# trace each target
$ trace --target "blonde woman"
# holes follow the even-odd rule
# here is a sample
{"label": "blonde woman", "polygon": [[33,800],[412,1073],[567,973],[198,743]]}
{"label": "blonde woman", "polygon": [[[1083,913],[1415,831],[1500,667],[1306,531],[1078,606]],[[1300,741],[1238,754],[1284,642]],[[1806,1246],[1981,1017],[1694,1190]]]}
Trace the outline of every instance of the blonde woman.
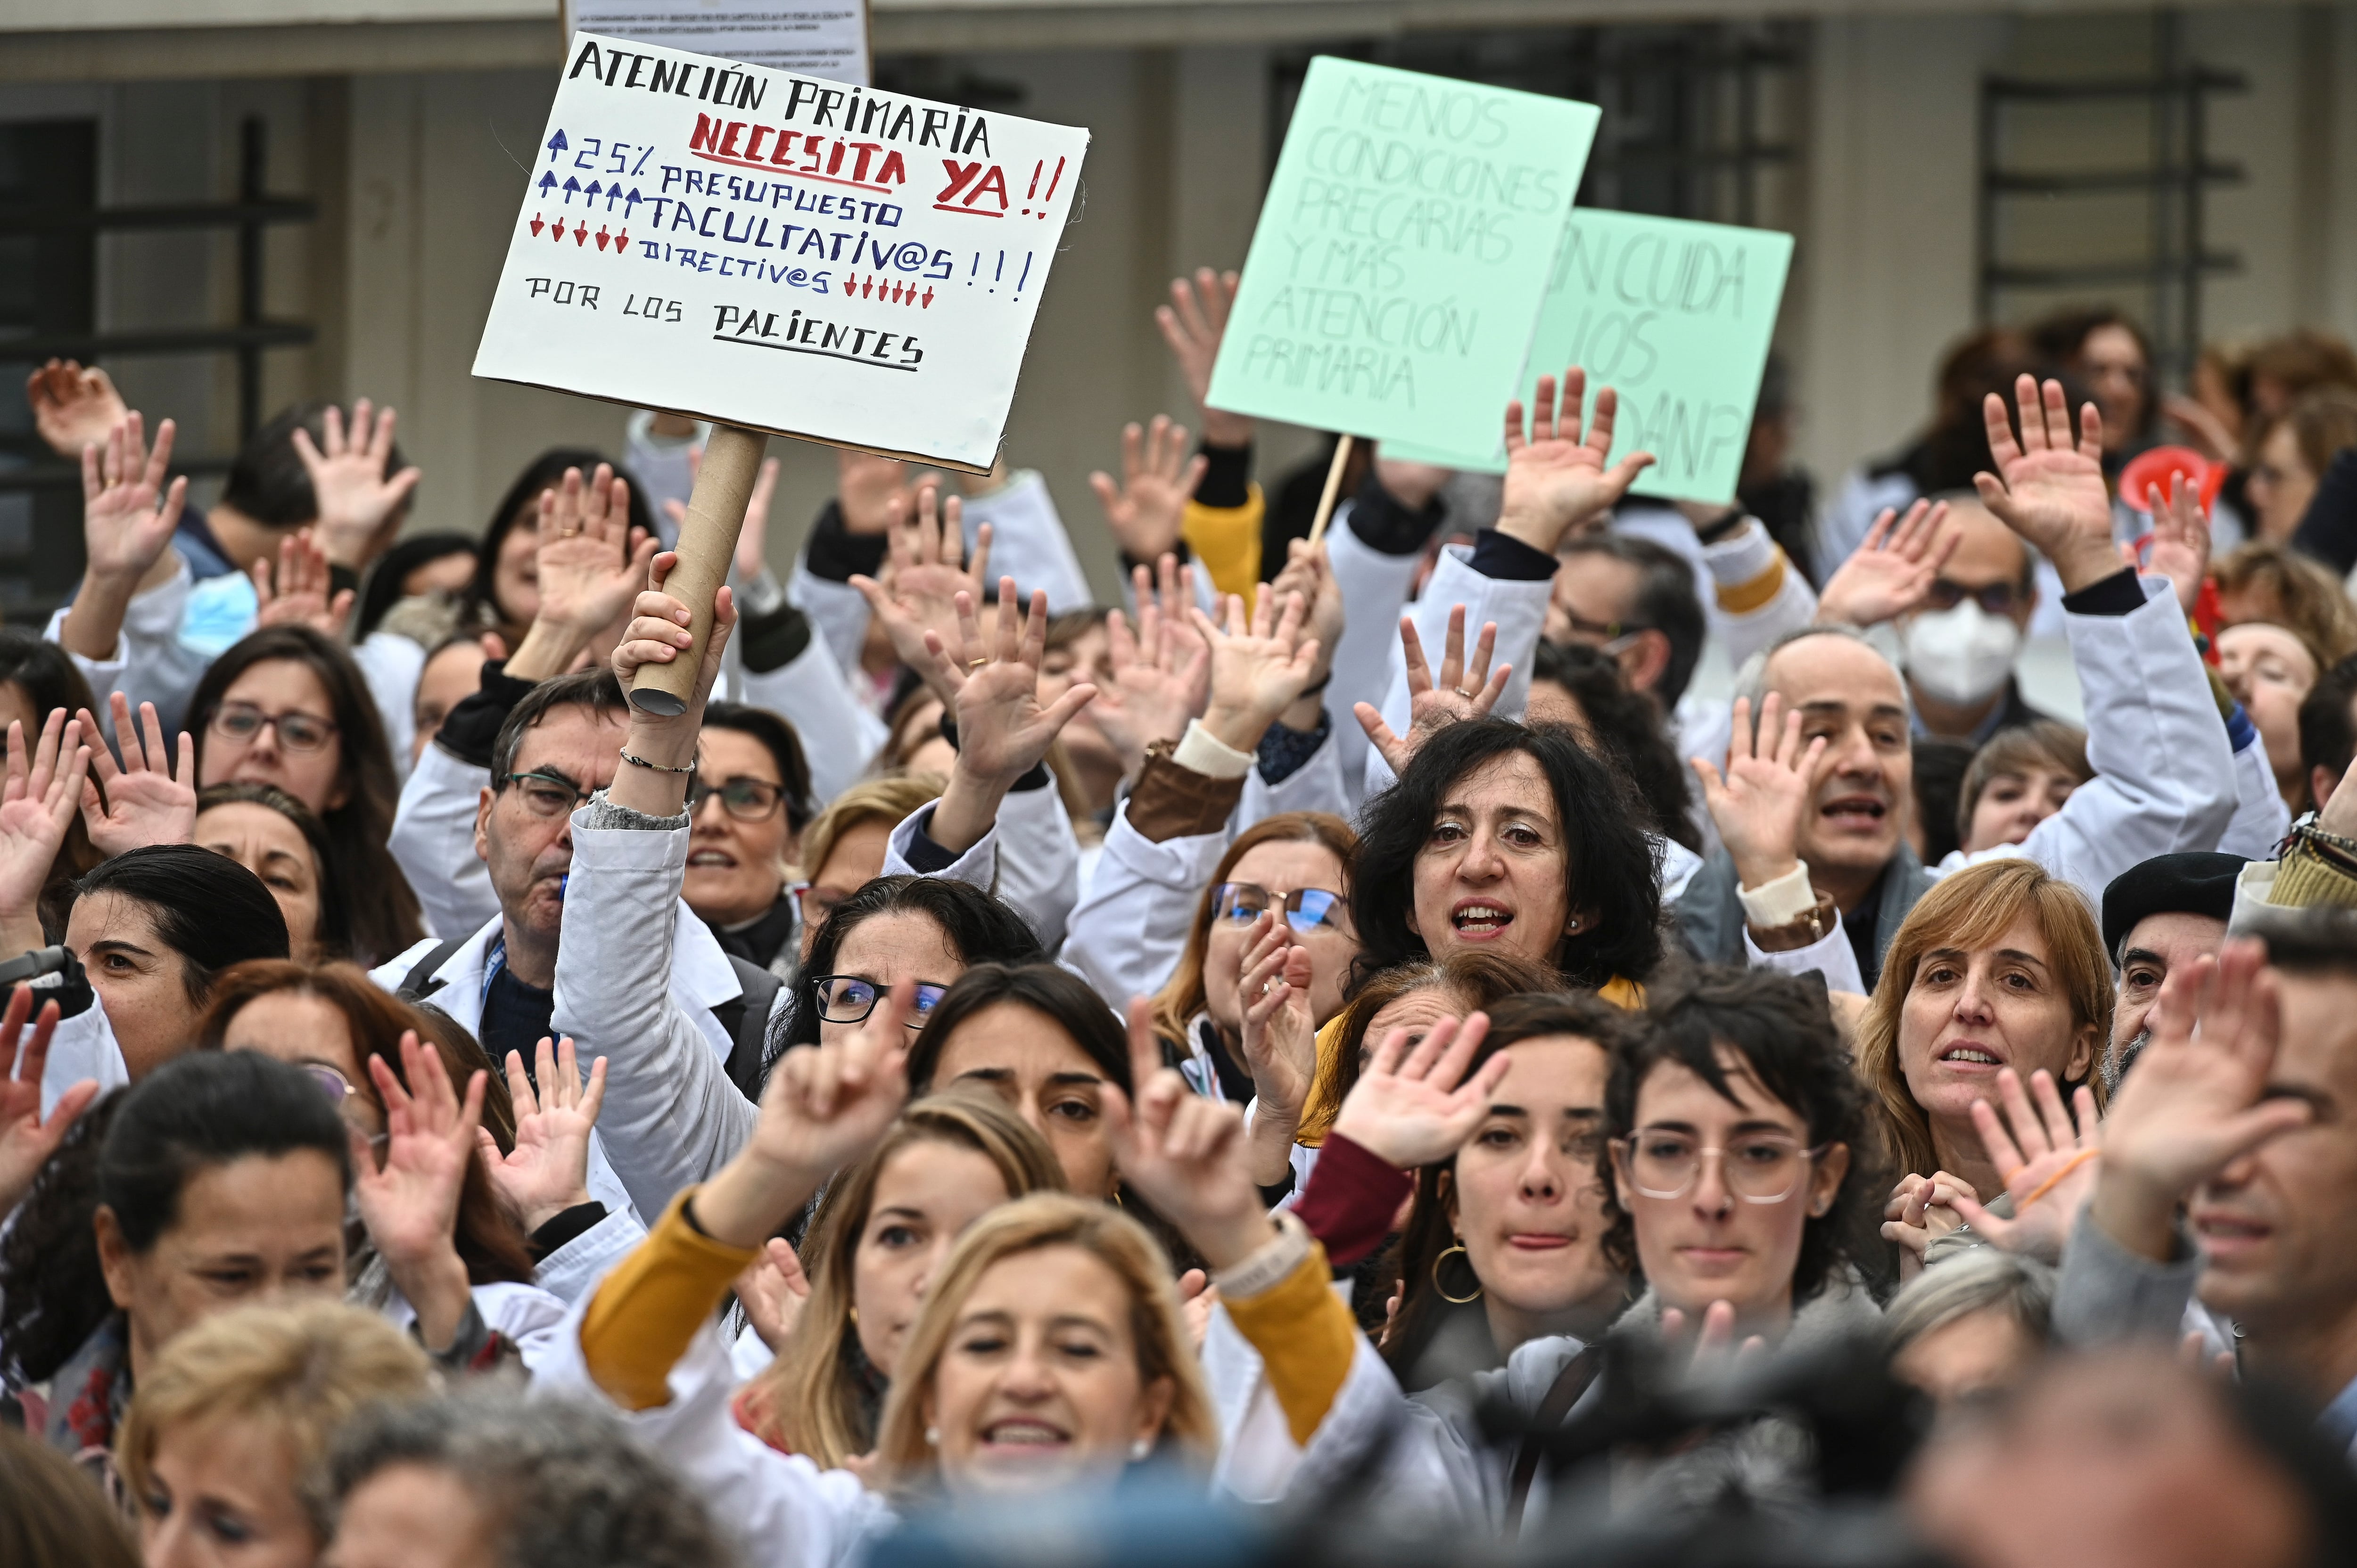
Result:
{"label": "blonde woman", "polygon": [[930,1283],[958,1238],[989,1209],[1035,1192],[1063,1189],[1063,1176],[1049,1145],[1018,1115],[993,1095],[952,1092],[918,1101],[902,1112],[874,1151],[828,1185],[802,1252],[811,1290],[772,1364],[739,1392],[735,1402],[739,1423],[783,1453],[805,1455],[822,1467],[836,1467],[874,1450],[883,1401]]}
{"label": "blonde woman", "polygon": [[1893,939],[1856,1042],[1857,1068],[1879,1104],[1882,1151],[1900,1180],[1886,1211],[1885,1237],[1901,1246],[1903,1271],[1911,1273],[1932,1240],[1962,1223],[1948,1203],[1959,1191],[2010,1219],[2014,1209],[1997,1203],[2014,1172],[2000,1170],[1986,1146],[1980,1121],[2000,1099],[2028,1106],[2023,1086],[2042,1103],[2049,1124],[2071,1124],[2063,1101],[2076,1097],[2082,1124],[2096,1115],[2106,1092],[2095,1067],[2109,1033],[2114,994],[2111,968],[2094,914],[2076,886],[2028,860],[2004,857],[1944,876],[1919,901]]}
{"label": "blonde woman", "polygon": [[629,1413],[635,1434],[670,1461],[717,1515],[731,1521],[754,1562],[816,1568],[842,1563],[894,1520],[892,1498],[939,1491],[954,1498],[1110,1482],[1128,1466],[1163,1454],[1207,1467],[1216,1443],[1214,1416],[1191,1350],[1168,1262],[1146,1231],[1114,1208],[1045,1191],[994,1209],[972,1225],[931,1280],[901,1349],[878,1430],[875,1493],[857,1474],[776,1451],[730,1419],[730,1363],[712,1311],[758,1249],[838,1169],[864,1157],[891,1129],[905,1094],[914,985],[903,980],[849,1037],[787,1053],[771,1076],[756,1128],[742,1151],[706,1184],[681,1194],[641,1247],[611,1273],[576,1317],[563,1352],[540,1376],[543,1386],[593,1391]]}
{"label": "blonde woman", "polygon": [[307,1501],[312,1472],[339,1426],[369,1403],[418,1400],[429,1392],[430,1369],[425,1351],[378,1315],[322,1299],[295,1305],[242,1307],[212,1316],[172,1340],[142,1379],[124,1424],[116,1454],[138,1520],[144,1557],[150,1563],[231,1561],[303,1568],[316,1561],[328,1535]]}

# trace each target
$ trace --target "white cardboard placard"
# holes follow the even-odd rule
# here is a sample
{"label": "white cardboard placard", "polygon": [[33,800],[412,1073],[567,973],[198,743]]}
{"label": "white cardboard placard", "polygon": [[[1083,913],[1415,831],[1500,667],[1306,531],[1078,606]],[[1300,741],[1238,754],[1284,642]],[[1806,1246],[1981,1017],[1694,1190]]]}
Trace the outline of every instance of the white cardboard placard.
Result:
{"label": "white cardboard placard", "polygon": [[872,79],[866,0],[796,0],[792,3],[765,3],[761,0],[565,0],[565,37],[583,31],[635,42],[650,43],[842,82],[865,85]]}
{"label": "white cardboard placard", "polygon": [[1031,325],[1077,188],[1089,132],[582,33],[575,37],[473,366],[475,374],[982,472],[996,455]]}

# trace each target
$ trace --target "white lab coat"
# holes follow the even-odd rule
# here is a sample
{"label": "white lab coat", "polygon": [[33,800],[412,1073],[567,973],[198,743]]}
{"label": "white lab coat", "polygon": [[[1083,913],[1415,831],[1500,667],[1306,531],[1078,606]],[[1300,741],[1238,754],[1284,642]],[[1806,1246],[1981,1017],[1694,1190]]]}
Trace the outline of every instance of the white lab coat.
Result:
{"label": "white lab coat", "polygon": [[[710,929],[679,898],[691,837],[688,829],[646,830],[591,825],[601,802],[591,802],[573,814],[574,852],[554,980],[554,1028],[575,1038],[580,1060],[608,1058],[608,1090],[597,1133],[607,1158],[639,1214],[661,1214],[677,1190],[709,1177],[748,1139],[758,1112],[727,1077],[726,1063],[732,1045],[710,1009],[743,995],[742,987]],[[770,1012],[773,1025],[792,993],[781,987]],[[670,909],[669,922],[649,915]]]}
{"label": "white lab coat", "polygon": [[[2138,577],[2146,603],[2126,616],[2067,614],[2066,628],[2086,706],[2089,761],[2096,774],[2021,843],[1967,854],[1953,852],[1932,874],[1940,877],[1972,865],[2011,856],[2029,858],[2080,889],[2097,908],[2108,884],[2126,869],[2159,854],[2216,848],[2242,809],[2242,782],[2208,680],[2167,579]],[[1838,924],[1815,944],[1788,952],[1762,954],[1745,933],[1747,952],[1754,965],[1797,972],[1818,970],[1833,990],[1865,991],[1848,938]]]}

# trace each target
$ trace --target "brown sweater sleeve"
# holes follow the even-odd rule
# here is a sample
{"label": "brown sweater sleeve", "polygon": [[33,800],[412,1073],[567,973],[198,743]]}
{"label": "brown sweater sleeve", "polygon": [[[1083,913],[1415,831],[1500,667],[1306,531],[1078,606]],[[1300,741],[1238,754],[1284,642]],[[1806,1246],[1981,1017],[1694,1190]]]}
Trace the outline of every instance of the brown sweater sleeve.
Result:
{"label": "brown sweater sleeve", "polygon": [[1148,748],[1147,759],[1126,803],[1127,819],[1132,828],[1147,840],[1155,843],[1214,832],[1226,823],[1241,798],[1246,779],[1215,779],[1178,764],[1171,758],[1169,743],[1158,741]]}

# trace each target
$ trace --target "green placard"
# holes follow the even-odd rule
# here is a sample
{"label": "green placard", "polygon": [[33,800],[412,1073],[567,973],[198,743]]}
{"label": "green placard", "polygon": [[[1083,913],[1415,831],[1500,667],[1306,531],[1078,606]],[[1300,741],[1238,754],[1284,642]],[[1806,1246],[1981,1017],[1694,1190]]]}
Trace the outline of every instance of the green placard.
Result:
{"label": "green placard", "polygon": [[1462,452],[1495,442],[1504,403],[1517,383],[1600,112],[1591,105],[1319,56],[1308,72],[1255,231],[1210,389],[1209,403],[1222,409],[1385,440],[1415,438]]}
{"label": "green placard", "polygon": [[[1522,387],[1526,405],[1538,375],[1577,365],[1588,371],[1588,402],[1607,384],[1620,392],[1612,457],[1643,448],[1658,459],[1632,487],[1637,494],[1712,502],[1732,501],[1794,242],[1787,233],[1580,208],[1574,211],[1542,312]],[[1473,449],[1431,441],[1391,444],[1388,456],[1502,473],[1503,449],[1493,430]]]}

